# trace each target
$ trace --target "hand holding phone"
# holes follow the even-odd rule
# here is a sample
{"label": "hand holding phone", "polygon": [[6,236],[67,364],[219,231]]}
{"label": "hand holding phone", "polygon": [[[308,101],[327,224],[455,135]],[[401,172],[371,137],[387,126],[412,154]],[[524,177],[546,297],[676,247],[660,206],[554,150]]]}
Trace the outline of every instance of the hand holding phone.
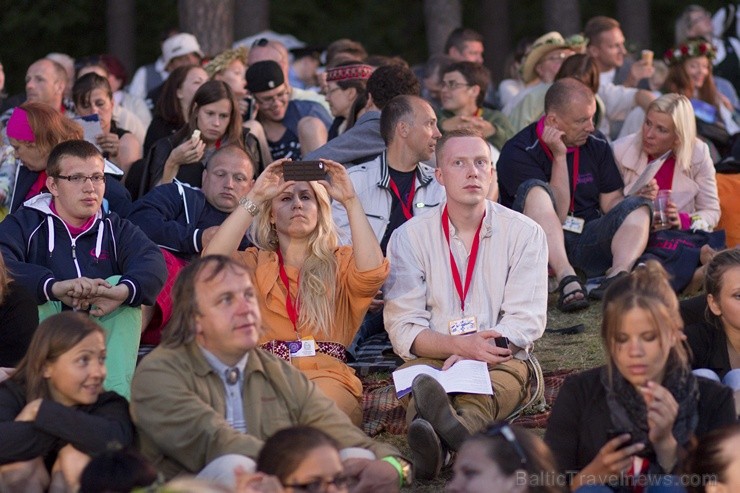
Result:
{"label": "hand holding phone", "polygon": [[283,175],[285,181],[310,181],[327,180],[327,174],[325,166],[322,161],[288,161],[283,164]]}

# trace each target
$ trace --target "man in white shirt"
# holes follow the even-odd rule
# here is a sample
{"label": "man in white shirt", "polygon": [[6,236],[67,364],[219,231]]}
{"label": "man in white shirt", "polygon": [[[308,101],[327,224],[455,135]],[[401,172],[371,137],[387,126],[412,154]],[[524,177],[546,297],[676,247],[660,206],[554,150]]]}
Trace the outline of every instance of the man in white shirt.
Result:
{"label": "man in white shirt", "polygon": [[519,409],[529,396],[530,354],[534,342],[544,333],[547,301],[547,244],[543,230],[533,220],[485,199],[494,174],[489,147],[479,134],[461,130],[448,133],[438,141],[436,179],[445,187],[446,203],[428,214],[412,218],[393,233],[387,251],[392,266],[385,290],[385,325],[396,353],[411,364],[425,364],[445,370],[461,359],[488,362],[494,395],[458,394],[448,396],[437,381],[425,375],[415,378],[412,387],[412,398],[408,404],[409,442],[418,479],[437,476],[443,461],[443,446],[455,451],[469,435],[482,429],[492,420],[503,419]]}

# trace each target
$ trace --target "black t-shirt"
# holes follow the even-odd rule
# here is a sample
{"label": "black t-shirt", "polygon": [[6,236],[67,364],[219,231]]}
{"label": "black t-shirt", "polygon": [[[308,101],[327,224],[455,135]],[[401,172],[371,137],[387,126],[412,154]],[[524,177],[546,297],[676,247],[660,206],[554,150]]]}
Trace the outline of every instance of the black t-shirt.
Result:
{"label": "black t-shirt", "polygon": [[277,142],[268,141],[273,160],[276,160],[284,158],[289,158],[293,160],[300,160],[302,156],[298,137],[290,130],[286,128],[285,132]]}
{"label": "black t-shirt", "polygon": [[[385,255],[387,244],[393,231],[407,221],[402,208],[401,203],[391,188],[390,193],[392,198],[389,222],[380,244],[383,254]],[[408,198],[415,183],[416,170],[405,172],[398,171],[389,167],[390,180],[395,183],[397,187],[404,204],[408,205]],[[413,205],[411,209],[413,212]]]}

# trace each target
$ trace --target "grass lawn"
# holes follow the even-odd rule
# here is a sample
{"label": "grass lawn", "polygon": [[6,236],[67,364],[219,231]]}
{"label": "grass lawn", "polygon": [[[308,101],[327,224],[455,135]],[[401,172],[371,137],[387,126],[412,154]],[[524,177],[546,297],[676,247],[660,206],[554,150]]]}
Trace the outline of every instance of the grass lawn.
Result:
{"label": "grass lawn", "polygon": [[[539,360],[544,372],[562,369],[586,369],[601,365],[604,361],[600,337],[601,307],[601,302],[592,302],[588,309],[570,314],[564,314],[556,309],[556,294],[550,295],[548,314],[548,328],[558,329],[584,323],[586,329],[582,334],[570,335],[552,334],[546,333],[536,344],[534,353]],[[441,476],[435,481],[419,483],[410,488],[405,488],[401,491],[428,492],[438,492],[443,491],[446,483],[451,477],[451,469],[443,469]],[[405,453],[409,454],[405,436],[394,435],[383,433],[376,438],[392,444]],[[532,430],[541,434],[543,430]]]}

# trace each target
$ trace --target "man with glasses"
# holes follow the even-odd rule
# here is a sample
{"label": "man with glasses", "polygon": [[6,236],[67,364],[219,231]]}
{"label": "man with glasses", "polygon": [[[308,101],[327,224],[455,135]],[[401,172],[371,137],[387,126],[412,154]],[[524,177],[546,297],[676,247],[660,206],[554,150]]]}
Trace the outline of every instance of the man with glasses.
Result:
{"label": "man with glasses", "polygon": [[529,360],[534,341],[541,337],[545,329],[547,296],[547,246],[544,231],[534,221],[485,198],[494,177],[489,144],[473,130],[454,130],[440,138],[436,147],[437,163],[436,178],[445,188],[446,202],[429,213],[412,218],[393,233],[386,252],[392,269],[384,287],[385,325],[396,353],[407,361],[407,366],[422,364],[445,370],[464,359],[487,363],[493,395],[460,393],[448,394],[434,378],[421,374],[413,380],[407,411],[409,426],[408,439],[417,478],[429,479],[437,476],[445,458],[444,450],[457,451],[464,440],[496,419],[505,419],[526,405],[533,367]]}
{"label": "man with glasses", "polygon": [[514,132],[507,117],[503,113],[484,107],[483,103],[486,89],[490,83],[490,73],[482,64],[468,61],[463,61],[455,63],[444,68],[441,73],[441,94],[442,110],[439,115],[439,126],[443,133],[458,129],[470,129],[477,130],[490,143],[500,151],[506,141],[513,136]]}
{"label": "man with glasses", "polygon": [[289,158],[298,161],[303,155],[320,147],[327,142],[328,132],[332,120],[329,114],[321,105],[308,101],[298,101],[290,99],[291,88],[286,82],[284,74],[278,63],[270,60],[253,63],[247,71],[247,88],[254,97],[258,109],[256,118],[263,126],[273,159]]}
{"label": "man with glasses", "polygon": [[103,210],[102,205],[105,183],[103,158],[94,145],[82,140],[70,140],[57,145],[52,151],[48,160],[46,185],[49,191],[26,201],[23,207],[0,222],[0,251],[16,281],[37,297],[40,320],[63,310],[87,311],[106,331],[108,374],[105,381],[105,387],[127,397],[136,359],[141,328],[141,303],[152,305],[166,278],[165,263],[159,250],[138,227],[114,213]]}

